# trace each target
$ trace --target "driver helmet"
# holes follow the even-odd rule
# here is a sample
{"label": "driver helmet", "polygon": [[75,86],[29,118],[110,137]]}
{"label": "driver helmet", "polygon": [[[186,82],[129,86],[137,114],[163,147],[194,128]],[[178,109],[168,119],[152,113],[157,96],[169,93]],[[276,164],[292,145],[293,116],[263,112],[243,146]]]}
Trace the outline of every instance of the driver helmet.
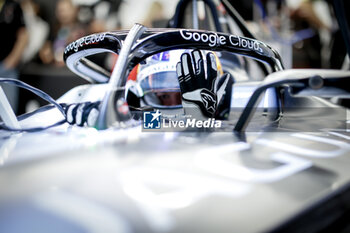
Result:
{"label": "driver helmet", "polygon": [[[131,72],[129,76],[127,85],[129,90],[133,91],[139,97],[140,97],[143,103],[140,105],[146,105],[161,109],[169,109],[180,108],[182,107],[181,98],[181,93],[176,70],[176,66],[180,59],[182,54],[191,52],[192,50],[179,49],[177,50],[165,51],[151,56],[142,63],[138,64]],[[221,63],[216,55],[218,73],[222,74]],[[207,52],[202,56],[205,58]]]}

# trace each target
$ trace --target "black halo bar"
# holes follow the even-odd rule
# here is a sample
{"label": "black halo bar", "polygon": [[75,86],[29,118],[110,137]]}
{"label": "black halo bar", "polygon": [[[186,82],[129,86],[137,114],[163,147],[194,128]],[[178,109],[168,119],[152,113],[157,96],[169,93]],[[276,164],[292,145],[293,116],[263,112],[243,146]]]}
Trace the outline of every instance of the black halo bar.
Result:
{"label": "black halo bar", "polygon": [[[278,52],[263,42],[249,38],[225,33],[198,30],[184,29],[151,29],[144,32],[133,47],[129,57],[129,66],[134,66],[143,59],[154,54],[164,51],[174,49],[200,49],[216,51],[227,51],[235,53],[239,55],[250,57],[261,62],[268,64],[273,72],[284,69],[282,60]],[[108,77],[92,66],[82,58],[95,54],[106,52],[118,54],[128,31],[115,31],[89,35],[73,42],[66,47],[64,54],[64,60],[71,71],[91,82],[104,83],[108,82]]]}

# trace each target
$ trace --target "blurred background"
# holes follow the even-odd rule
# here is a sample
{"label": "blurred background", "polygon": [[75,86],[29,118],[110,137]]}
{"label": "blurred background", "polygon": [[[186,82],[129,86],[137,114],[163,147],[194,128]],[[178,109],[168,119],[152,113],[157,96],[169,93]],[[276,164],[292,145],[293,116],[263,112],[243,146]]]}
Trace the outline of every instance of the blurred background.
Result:
{"label": "blurred background", "polygon": [[[0,76],[10,77],[19,79],[46,92],[56,99],[73,87],[88,82],[75,75],[66,68],[63,61],[63,52],[67,44],[85,35],[99,32],[123,29],[130,29],[134,23],[140,23],[148,27],[167,27],[174,14],[178,1],[174,0],[52,0],[0,0],[0,28],[5,31],[1,41]],[[280,52],[287,68],[349,68],[349,60],[346,56],[346,49],[330,3],[322,0],[229,0],[231,4],[246,21],[250,30],[256,34],[258,38],[275,48]],[[23,114],[45,103],[27,91],[10,88],[5,86],[4,88],[17,114]],[[112,68],[116,58],[111,57],[102,61]],[[344,1],[347,9],[350,9],[348,1]],[[218,12],[223,11],[217,3]]]}

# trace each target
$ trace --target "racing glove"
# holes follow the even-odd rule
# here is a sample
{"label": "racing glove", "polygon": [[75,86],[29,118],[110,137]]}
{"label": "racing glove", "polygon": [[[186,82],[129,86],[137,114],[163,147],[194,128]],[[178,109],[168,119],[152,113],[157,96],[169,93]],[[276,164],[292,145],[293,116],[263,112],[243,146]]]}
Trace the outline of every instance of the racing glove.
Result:
{"label": "racing glove", "polygon": [[94,126],[95,123],[97,119],[99,113],[99,109],[100,101],[96,101],[98,102],[87,102],[67,105],[65,109],[66,115],[66,119],[69,124],[74,125],[82,126],[86,125],[90,126]]}
{"label": "racing glove", "polygon": [[225,92],[225,90],[231,78],[229,74],[225,74],[218,78],[218,70],[215,55],[211,52],[207,53],[205,62],[202,54],[199,50],[195,50],[190,53],[192,54],[186,53],[182,54],[180,61],[177,65],[176,69],[182,95],[182,104],[184,109],[184,113],[198,119],[214,118],[216,114],[219,104]]}

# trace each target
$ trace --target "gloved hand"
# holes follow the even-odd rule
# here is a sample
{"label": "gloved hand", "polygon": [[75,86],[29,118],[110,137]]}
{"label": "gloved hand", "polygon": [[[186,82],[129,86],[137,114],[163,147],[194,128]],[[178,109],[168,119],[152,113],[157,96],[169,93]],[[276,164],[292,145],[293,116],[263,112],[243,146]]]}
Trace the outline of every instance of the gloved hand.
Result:
{"label": "gloved hand", "polygon": [[204,62],[202,54],[200,50],[194,50],[191,54],[187,53],[182,54],[180,62],[177,65],[176,69],[182,95],[182,104],[186,115],[190,115],[194,118],[199,119],[214,118],[219,104],[223,95],[225,94],[225,89],[231,77],[229,74],[225,74],[219,78],[217,78],[218,74],[216,59],[215,55],[211,52],[207,53],[206,58],[206,62]]}
{"label": "gloved hand", "polygon": [[65,109],[66,115],[66,119],[68,123],[73,125],[75,124],[79,126],[83,126],[86,125],[90,126],[94,126],[95,123],[99,113],[99,109],[100,101],[96,101],[98,102],[87,102],[67,105]]}

